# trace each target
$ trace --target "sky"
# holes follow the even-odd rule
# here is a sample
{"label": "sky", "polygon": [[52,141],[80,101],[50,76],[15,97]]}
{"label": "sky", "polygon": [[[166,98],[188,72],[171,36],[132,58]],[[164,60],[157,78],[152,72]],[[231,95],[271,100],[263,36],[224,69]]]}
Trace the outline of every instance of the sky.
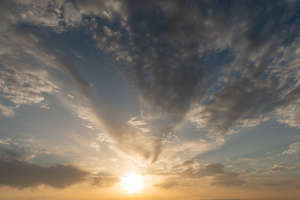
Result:
{"label": "sky", "polygon": [[[300,0],[164,0],[158,1],[124,0],[0,0],[0,200],[138,200],[300,200]],[[124,180],[132,173],[140,180],[140,190],[133,193],[126,189],[129,183]]]}

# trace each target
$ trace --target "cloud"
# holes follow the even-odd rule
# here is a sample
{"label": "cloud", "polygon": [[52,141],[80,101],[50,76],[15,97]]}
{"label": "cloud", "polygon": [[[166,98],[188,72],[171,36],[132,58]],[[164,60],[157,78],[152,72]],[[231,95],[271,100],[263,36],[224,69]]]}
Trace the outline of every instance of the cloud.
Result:
{"label": "cloud", "polygon": [[274,164],[271,169],[273,173],[274,172],[278,172],[286,168],[285,167],[282,163],[278,163],[280,164]]}
{"label": "cloud", "polygon": [[170,138],[166,138],[163,142],[163,150],[161,154],[161,159],[159,160],[167,166],[180,166],[186,161],[192,161],[196,163],[194,159],[196,156],[201,155],[207,152],[215,150],[219,148],[223,145],[225,144],[225,139],[221,137],[209,139],[189,140],[187,141],[178,139],[176,136],[170,135]]}
{"label": "cloud", "polygon": [[89,15],[94,16],[99,16],[107,20],[112,20],[123,12],[124,12],[123,8],[123,4],[122,1],[118,0],[103,0],[105,1],[90,0],[84,1],[76,0],[75,3],[76,7],[78,7],[81,14]]}
{"label": "cloud", "polygon": [[18,12],[14,13],[17,19],[15,23],[19,23],[21,22],[26,24],[30,24],[36,26],[46,27],[56,32],[62,32],[69,28],[72,28],[78,26],[82,23],[82,16],[73,4],[67,1],[61,0],[46,0],[42,2],[34,0],[25,0],[27,1],[20,0],[16,0],[12,2],[14,2],[15,6],[18,10]]}
{"label": "cloud", "polygon": [[13,108],[12,107],[1,104],[0,105],[0,112],[1,112],[3,116],[10,117],[12,117],[14,114]]}
{"label": "cloud", "polygon": [[51,56],[45,52],[40,50],[39,45],[39,38],[25,30],[21,30],[12,26],[8,32],[0,32],[0,39],[1,43],[0,48],[0,59],[1,57],[0,66],[0,90],[1,100],[6,101],[9,106],[4,106],[1,102],[1,110],[4,115],[8,117],[12,116],[16,109],[23,105],[39,104],[43,108],[49,107],[48,106],[45,99],[45,94],[54,94],[59,90],[59,86],[54,82],[53,78],[47,70],[49,68],[54,69],[56,64]]}
{"label": "cloud", "polygon": [[35,144],[31,143],[32,141],[22,138],[24,139],[1,138],[0,141],[0,186],[7,186],[21,189],[31,187],[37,187],[41,185],[45,185],[60,189],[70,186],[74,184],[86,182],[98,187],[111,187],[119,181],[119,178],[113,174],[102,172],[97,173],[84,170],[72,165],[66,164],[67,162],[65,158],[60,154],[52,152],[44,147],[40,147]]}
{"label": "cloud", "polygon": [[[198,127],[212,134],[221,134],[230,133],[240,127],[255,126],[273,116],[278,117],[277,109],[283,109],[299,100],[299,69],[297,59],[297,51],[292,51],[299,44],[297,24],[299,19],[289,25],[289,21],[298,13],[284,2],[278,1],[266,12],[262,13],[259,8],[271,6],[264,3],[260,5],[250,2],[246,5],[237,1],[219,10],[215,8],[217,1],[190,2],[174,1],[140,3],[136,1],[127,1],[123,3],[127,12],[123,13],[126,22],[113,21],[119,25],[108,31],[107,24],[102,31],[95,32],[95,39],[100,49],[115,56],[117,60],[128,63],[128,67],[125,71],[133,80],[139,92],[142,109],[142,116],[148,120],[158,119],[166,121],[166,125],[160,129],[161,134],[174,131],[177,125],[184,120],[191,121]],[[261,22],[257,18],[263,14],[265,21]],[[283,6],[285,12],[279,12]],[[223,60],[218,63],[214,60]],[[291,42],[287,43],[288,38]]]}
{"label": "cloud", "polygon": [[295,142],[297,143],[290,144],[288,149],[281,153],[284,154],[289,155],[298,154],[296,153],[300,152],[300,142]]}
{"label": "cloud", "polygon": [[59,55],[55,54],[57,61],[63,69],[64,69],[70,74],[72,78],[77,84],[83,96],[86,100],[89,110],[92,114],[94,120],[92,121],[97,123],[98,127],[101,127],[105,132],[112,139],[112,143],[119,149],[126,153],[138,155],[152,162],[156,161],[160,152],[160,140],[153,135],[145,134],[145,131],[139,128],[132,125],[126,121],[120,118],[117,110],[114,110],[112,105],[107,102],[105,104],[101,102],[101,98],[97,98],[91,94],[91,89],[89,83],[82,79],[81,75],[77,71],[76,66],[73,65],[71,61],[65,59]]}
{"label": "cloud", "polygon": [[41,152],[42,150],[37,147],[33,148],[31,148],[31,146],[26,139],[16,140],[18,139],[6,138],[0,138],[0,160],[8,161],[17,160],[28,160],[35,155],[35,151],[37,151]]}
{"label": "cloud", "polygon": [[[8,100],[13,103],[15,107],[19,107],[20,105],[29,104],[39,104],[44,102],[44,98],[43,93],[52,93],[57,87],[48,80],[47,79],[47,73],[44,71],[20,71],[14,67],[10,67],[5,69],[0,72],[1,81],[0,82],[0,90],[2,97]],[[13,113],[6,109],[6,114]]]}
{"label": "cloud", "polygon": [[182,186],[182,184],[172,179],[168,180],[165,180],[164,182],[157,184],[155,184],[155,186],[163,189],[170,189],[180,186]]}
{"label": "cloud", "polygon": [[178,165],[176,165],[166,173],[159,174],[172,178],[168,178],[161,183],[155,185],[164,189],[169,189],[177,187],[185,186],[189,186],[192,181],[195,180],[207,177],[211,177],[211,185],[226,187],[240,187],[247,183],[241,178],[239,173],[231,171],[226,170],[223,164],[219,163],[215,163],[209,164],[205,166],[201,166],[196,160],[188,160]]}
{"label": "cloud", "polygon": [[119,182],[119,178],[113,175],[106,173],[98,173],[97,175],[92,178],[92,184],[98,187],[111,187],[117,183]]}
{"label": "cloud", "polygon": [[[102,127],[118,149],[130,154],[137,154],[153,162],[157,160],[163,148],[161,144],[167,139],[167,135],[172,134],[180,129],[182,123],[188,121],[211,136],[238,132],[239,128],[255,126],[270,118],[294,127],[299,127],[300,76],[299,61],[299,19],[297,10],[284,1],[276,1],[271,5],[265,2],[249,2],[229,1],[228,5],[217,5],[218,1],[150,1],[146,3],[134,0],[126,1],[98,1],[94,0],[82,1],[67,1],[59,0],[51,1],[20,0],[16,1],[4,1],[1,21],[9,31],[1,31],[1,77],[0,88],[1,96],[13,103],[16,108],[25,104],[38,104],[45,106],[44,94],[54,94],[59,88],[51,79],[46,69],[40,70],[40,67],[24,66],[22,61],[33,59],[40,66],[58,66],[68,72],[80,89],[87,102],[92,117],[91,124]],[[81,76],[73,62],[45,45],[37,36],[25,32],[17,25],[31,25],[35,27],[43,27],[58,33],[82,26],[87,26],[91,32],[96,44],[101,51],[111,55],[122,64],[122,71],[135,86],[140,104],[142,118],[138,121],[155,126],[144,128],[134,120],[123,120],[118,117],[118,111],[106,108],[111,106],[101,102],[101,98],[92,96],[89,85]],[[4,115],[9,116],[11,112],[2,106],[0,110]],[[81,113],[82,109],[76,113],[82,118]],[[86,121],[91,119],[85,116]],[[16,12],[12,7],[18,8]]]}
{"label": "cloud", "polygon": [[297,190],[299,188],[300,184],[299,180],[295,179],[287,178],[275,178],[271,180],[264,180],[263,183],[260,184],[259,187],[265,187],[275,189],[281,189],[279,190],[286,189],[292,189]]}
{"label": "cloud", "polygon": [[[20,107],[22,105],[39,104],[43,107],[48,107],[45,101],[44,94],[53,94],[58,93],[62,89],[59,81],[55,80],[48,71],[51,69],[67,72],[77,84],[82,94],[84,104],[89,108],[76,111],[80,118],[88,121],[88,124],[101,129],[110,137],[115,147],[130,154],[138,155],[148,160],[155,161],[159,154],[160,149],[159,141],[155,136],[144,134],[142,130],[127,123],[127,121],[119,118],[118,111],[111,109],[112,106],[102,103],[100,98],[91,96],[91,89],[89,83],[83,79],[70,59],[66,59],[63,54],[54,49],[48,47],[42,37],[39,37],[30,32],[30,29],[23,30],[22,27],[13,26],[12,22],[6,22],[12,26],[9,32],[1,32],[0,40],[4,42],[0,45],[1,51],[1,64],[3,68],[0,72],[0,92],[1,96],[13,104],[12,109]],[[81,24],[81,15],[76,17],[75,5],[64,1],[45,1],[41,2],[32,0],[34,1],[21,1],[15,2],[17,6],[20,10],[18,15],[19,19],[14,24],[23,23],[38,27],[46,27],[53,31],[58,32],[65,31],[67,27],[76,26]],[[112,11],[117,9],[117,2],[107,2],[102,5],[110,7]],[[7,107],[1,106],[1,112],[8,116],[10,113]],[[82,7],[82,3],[78,3]],[[27,60],[32,60],[24,63]],[[74,108],[75,105],[70,107]],[[142,142],[142,144],[136,141]]]}
{"label": "cloud", "polygon": [[190,168],[186,169],[183,173],[186,176],[193,178],[198,178],[205,177],[209,176],[214,178],[213,179],[212,185],[216,185],[225,187],[236,186],[240,186],[242,185],[246,182],[240,178],[239,173],[234,172],[225,170],[223,165],[219,163],[215,163],[207,165],[203,168]]}
{"label": "cloud", "polygon": [[35,187],[41,185],[45,185],[50,186],[56,188],[64,188],[73,184],[81,182],[88,174],[88,172],[82,170],[72,166],[60,165],[49,167],[45,167],[21,161],[6,161],[0,160],[0,186],[8,186],[18,188],[20,189],[30,187]]}
{"label": "cloud", "polygon": [[245,181],[240,178],[238,173],[232,172],[227,172],[220,175],[216,176],[213,182],[213,185],[216,185],[226,187],[240,186],[246,183],[245,182]]}
{"label": "cloud", "polygon": [[222,164],[216,163],[214,164],[210,164],[205,167],[206,168],[200,169],[198,170],[196,174],[199,176],[210,176],[218,174],[223,174],[224,172],[224,166]]}

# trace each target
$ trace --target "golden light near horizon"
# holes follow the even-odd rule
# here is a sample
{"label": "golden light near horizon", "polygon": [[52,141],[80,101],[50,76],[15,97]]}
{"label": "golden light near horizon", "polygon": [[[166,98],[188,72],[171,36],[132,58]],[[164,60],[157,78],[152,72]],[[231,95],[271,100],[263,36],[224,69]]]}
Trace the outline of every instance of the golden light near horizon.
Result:
{"label": "golden light near horizon", "polygon": [[136,193],[140,192],[143,186],[143,181],[142,176],[134,172],[127,174],[126,176],[122,177],[120,183],[123,188],[129,193]]}

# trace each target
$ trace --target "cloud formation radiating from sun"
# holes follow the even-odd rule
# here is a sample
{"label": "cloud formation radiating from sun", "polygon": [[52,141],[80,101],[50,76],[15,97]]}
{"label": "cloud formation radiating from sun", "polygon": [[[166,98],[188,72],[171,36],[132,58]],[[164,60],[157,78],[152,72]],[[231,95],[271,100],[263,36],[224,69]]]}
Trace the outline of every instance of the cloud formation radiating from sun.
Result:
{"label": "cloud formation radiating from sun", "polygon": [[[0,115],[6,126],[0,134],[0,185],[23,188],[46,185],[61,189],[87,179],[95,186],[112,188],[119,180],[115,172],[131,165],[150,175],[164,177],[155,187],[169,190],[190,187],[199,180],[207,180],[210,187],[235,188],[276,188],[282,186],[295,188],[300,184],[289,175],[300,169],[295,160],[291,161],[300,151],[298,138],[288,134],[300,128],[300,3],[296,1],[275,0],[271,3],[267,1],[210,0],[196,1],[167,0],[161,1],[117,0],[43,0],[1,0],[0,12]],[[259,128],[265,135],[255,138],[253,147],[243,141],[237,149],[227,147],[240,139],[228,139],[231,135]],[[274,131],[278,142],[271,143],[265,136],[273,131],[274,125],[285,127],[286,135],[278,135],[279,129]],[[27,125],[28,121],[35,119],[36,115],[52,120],[57,124],[47,126],[39,121]],[[36,138],[31,132],[46,132],[34,142],[27,140],[20,142],[23,138]],[[93,172],[77,166],[80,159],[87,168],[94,168]],[[80,154],[80,158],[73,155],[68,161],[65,157],[69,152]],[[250,173],[263,175],[265,180],[252,178]],[[103,172],[108,165],[115,166],[114,172]],[[264,167],[255,156],[267,157],[260,162],[269,162]],[[22,125],[14,127],[10,123],[11,119]],[[61,143],[62,140],[72,143],[71,147]],[[262,144],[272,149],[265,153]],[[260,169],[251,171],[251,167],[260,165]],[[289,174],[285,179],[275,174]],[[288,159],[294,166],[283,164]],[[268,131],[264,127],[266,123],[270,123]],[[49,144],[42,144],[42,136]],[[248,158],[236,159],[240,155]],[[227,158],[230,151],[233,157]],[[199,159],[203,154],[206,159]],[[219,150],[227,144],[226,148]]]}

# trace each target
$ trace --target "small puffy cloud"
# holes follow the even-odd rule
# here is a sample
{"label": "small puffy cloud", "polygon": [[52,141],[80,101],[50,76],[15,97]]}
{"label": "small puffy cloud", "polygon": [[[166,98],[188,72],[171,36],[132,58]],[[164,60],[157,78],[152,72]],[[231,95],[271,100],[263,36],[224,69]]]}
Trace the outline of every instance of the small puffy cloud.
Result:
{"label": "small puffy cloud", "polygon": [[133,117],[128,121],[128,125],[129,124],[138,129],[142,132],[147,133],[147,132],[151,132],[151,130],[148,126],[147,128],[147,124],[146,122],[142,120],[138,120],[137,117]]}
{"label": "small puffy cloud", "polygon": [[297,143],[290,144],[288,149],[283,152],[282,153],[282,154],[291,155],[296,154],[300,152],[300,142],[295,142]]}
{"label": "small puffy cloud", "polygon": [[299,102],[295,104],[291,104],[283,108],[278,109],[276,110],[278,122],[289,125],[289,126],[293,127],[300,128],[300,109]]}
{"label": "small puffy cloud", "polygon": [[285,169],[285,165],[284,167],[282,163],[278,163],[280,164],[274,164],[271,169],[272,172],[278,172],[282,170],[283,169]]}
{"label": "small puffy cloud", "polygon": [[52,75],[46,70],[49,68],[55,68],[56,64],[55,59],[40,47],[39,38],[33,34],[25,31],[22,31],[16,28],[12,28],[8,33],[0,33],[0,39],[1,43],[0,48],[0,94],[1,98],[9,102],[9,107],[2,104],[0,106],[0,111],[6,116],[12,116],[16,109],[23,105],[39,104],[41,108],[48,108],[45,97],[46,94],[55,94],[59,89],[58,84],[54,81]]}
{"label": "small puffy cloud", "polygon": [[43,102],[44,98],[43,93],[52,93],[56,87],[54,84],[47,79],[47,75],[45,71],[44,72],[39,70],[37,71],[22,71],[13,67],[4,70],[0,72],[0,76],[1,80],[0,83],[0,92],[3,98],[7,99],[11,102],[17,107],[21,105],[28,104],[38,104]]}
{"label": "small puffy cloud", "polygon": [[85,171],[72,166],[64,165],[58,165],[50,167],[46,167],[37,165],[22,161],[15,161],[17,160],[10,161],[6,161],[0,160],[0,186],[6,186],[18,188],[20,189],[30,187],[35,187],[41,185],[45,185],[50,186],[56,188],[64,188],[73,184],[78,183],[84,180],[84,179],[89,173]]}

